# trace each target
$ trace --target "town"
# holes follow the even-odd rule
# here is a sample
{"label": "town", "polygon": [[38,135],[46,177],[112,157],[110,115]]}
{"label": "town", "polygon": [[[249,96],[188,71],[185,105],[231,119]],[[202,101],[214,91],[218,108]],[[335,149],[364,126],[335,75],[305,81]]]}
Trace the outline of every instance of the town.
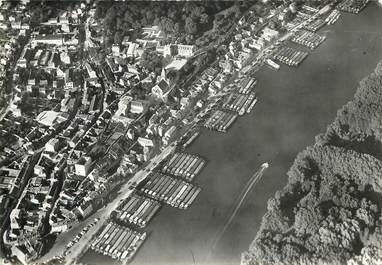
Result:
{"label": "town", "polygon": [[[228,2],[215,6],[198,7],[197,3],[185,4],[185,10],[202,21],[200,26],[190,18],[184,25],[187,36],[170,34],[176,26],[167,21],[146,22],[114,33],[113,39],[107,27],[124,28],[109,21],[116,16],[119,5],[130,5],[117,1],[112,8],[99,1],[46,5],[42,2],[23,0],[19,2],[0,1],[0,108],[0,216],[2,241],[0,247],[4,263],[39,264],[77,264],[86,252],[92,251],[125,264],[132,260],[144,242],[151,239],[146,228],[162,207],[172,207],[186,211],[204,189],[197,183],[198,175],[208,163],[208,158],[187,152],[187,147],[205,128],[225,133],[242,115],[250,113],[261,101],[256,92],[256,72],[261,66],[269,67],[276,72],[282,65],[296,67],[327,38],[318,32],[322,27],[335,23],[342,12],[358,13],[367,5],[367,0],[328,1],[300,3],[290,1]],[[205,30],[204,35],[197,36],[196,26]]]}

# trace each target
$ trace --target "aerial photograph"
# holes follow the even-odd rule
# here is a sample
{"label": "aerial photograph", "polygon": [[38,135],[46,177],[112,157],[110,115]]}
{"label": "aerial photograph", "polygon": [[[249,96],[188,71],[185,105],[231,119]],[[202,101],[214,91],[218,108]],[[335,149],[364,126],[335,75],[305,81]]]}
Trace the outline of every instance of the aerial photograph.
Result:
{"label": "aerial photograph", "polygon": [[0,265],[382,265],[382,0],[176,0],[0,0]]}

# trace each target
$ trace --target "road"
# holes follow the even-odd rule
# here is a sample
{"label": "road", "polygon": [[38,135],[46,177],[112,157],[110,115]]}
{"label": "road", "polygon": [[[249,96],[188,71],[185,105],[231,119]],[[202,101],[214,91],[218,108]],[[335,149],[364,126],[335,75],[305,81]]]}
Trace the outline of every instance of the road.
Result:
{"label": "road", "polygon": [[134,192],[134,188],[140,183],[145,180],[158,164],[174,151],[176,147],[176,143],[172,143],[171,145],[167,147],[159,154],[152,159],[146,167],[139,171],[121,188],[117,197],[113,201],[106,205],[104,210],[98,217],[100,219],[95,226],[91,228],[85,236],[80,239],[78,243],[73,246],[71,252],[64,258],[66,259],[65,264],[67,265],[72,264],[87,250],[90,245],[90,242],[93,237],[104,224],[111,214],[118,206],[121,200],[124,200],[130,196]]}
{"label": "road", "polygon": [[[89,246],[91,241],[94,236],[104,224],[111,214],[118,206],[121,200],[128,198],[134,191],[134,187],[147,178],[148,176],[159,163],[175,150],[176,145],[173,142],[173,144],[164,149],[161,153],[152,159],[147,166],[138,172],[125,184],[121,188],[117,197],[111,202],[92,216],[91,221],[96,217],[101,219],[92,227],[89,230],[70,250],[68,254],[65,258],[65,264],[72,264],[78,260],[81,254],[85,253]],[[246,195],[251,188],[261,177],[263,171],[267,167],[262,167],[251,179],[247,186],[241,199],[227,223],[224,227],[221,235],[217,237],[217,242],[229,225],[243,201]],[[62,254],[67,243],[69,243],[72,238],[75,234],[71,232],[70,236],[66,236],[64,240],[60,241],[60,243],[55,245],[48,254],[44,256],[44,260]],[[305,25],[300,24],[283,38],[288,39],[294,32]],[[268,53],[273,47],[273,45],[263,50],[260,54],[260,57],[268,55]],[[87,221],[80,225],[81,227],[85,226]],[[42,262],[41,258],[38,262]],[[89,20],[85,22],[88,24]]]}
{"label": "road", "polygon": [[63,255],[67,244],[73,239],[73,237],[96,218],[100,219],[94,226],[90,228],[86,234],[75,244],[70,249],[65,257],[65,264],[67,265],[75,263],[88,248],[94,236],[105,223],[112,213],[118,206],[121,200],[124,200],[130,196],[134,192],[134,188],[140,183],[145,180],[161,161],[165,159],[169,155],[175,151],[176,145],[176,141],[163,150],[162,152],[153,158],[151,160],[144,168],[139,171],[126,183],[121,188],[117,197],[113,201],[106,205],[77,227],[63,234],[59,235],[53,248],[45,255],[36,261],[35,264],[46,262],[57,256]]}

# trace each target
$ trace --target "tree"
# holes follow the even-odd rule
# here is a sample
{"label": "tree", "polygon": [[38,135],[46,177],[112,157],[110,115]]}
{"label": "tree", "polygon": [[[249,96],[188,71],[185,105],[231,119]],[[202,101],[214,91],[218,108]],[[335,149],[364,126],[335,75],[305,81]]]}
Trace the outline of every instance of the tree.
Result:
{"label": "tree", "polygon": [[179,34],[181,29],[180,23],[178,22],[177,21],[174,25],[174,30],[175,34]]}
{"label": "tree", "polygon": [[117,31],[114,36],[114,44],[120,45],[122,43],[124,36],[124,35],[121,31]]}
{"label": "tree", "polygon": [[140,61],[140,65],[148,70],[152,72],[156,72],[158,74],[160,73],[163,66],[163,60],[164,60],[163,56],[162,56],[155,51],[153,50],[146,49],[142,55]]}
{"label": "tree", "polygon": [[191,17],[187,17],[185,21],[185,29],[186,33],[191,34],[192,34],[196,33],[197,29],[197,25],[196,24]]}
{"label": "tree", "polygon": [[200,19],[200,23],[205,24],[207,24],[209,21],[209,17],[206,13],[202,13],[204,14],[201,14]]}
{"label": "tree", "polygon": [[[380,133],[382,106],[382,75],[379,64],[377,69],[370,75],[362,80],[353,100],[340,109],[334,122],[328,126],[326,133],[316,138],[316,144],[301,152],[296,158],[288,173],[288,184],[268,202],[268,212],[264,215],[260,230],[250,250],[245,256],[245,264],[265,264],[269,265],[284,264],[330,264],[346,264],[352,256],[356,262],[362,260],[362,255],[369,257],[367,261],[372,265],[374,261],[382,259],[382,253],[374,250],[381,247],[382,218],[380,214],[382,210],[380,199],[382,195],[382,155],[377,151],[381,149],[381,140]],[[288,220],[293,220],[292,226],[288,227]],[[292,204],[294,208],[292,212],[287,210]]]}
{"label": "tree", "polygon": [[161,29],[162,30],[166,33],[172,33],[174,30],[174,23],[171,19],[166,17],[162,17],[160,20],[159,26]]}

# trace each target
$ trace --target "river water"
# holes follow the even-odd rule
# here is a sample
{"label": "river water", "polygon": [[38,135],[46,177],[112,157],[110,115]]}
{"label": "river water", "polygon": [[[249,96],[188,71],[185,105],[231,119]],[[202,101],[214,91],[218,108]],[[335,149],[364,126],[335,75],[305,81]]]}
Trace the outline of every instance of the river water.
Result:
{"label": "river water", "polygon": [[[259,96],[259,102],[250,114],[239,118],[226,134],[205,130],[197,140],[188,148],[187,152],[198,154],[208,160],[207,165],[195,181],[202,187],[202,191],[193,204],[188,210],[180,210],[165,206],[147,227],[151,233],[132,263],[134,265],[239,264],[241,252],[247,250],[259,227],[262,217],[266,211],[267,200],[287,183],[286,173],[298,152],[314,142],[314,136],[323,131],[334,118],[338,109],[353,97],[359,81],[366,75],[371,72],[382,57],[382,9],[372,2],[364,11],[357,15],[343,13],[335,25],[325,27],[319,31],[327,36],[327,40],[309,55],[299,68],[283,67],[277,72],[264,67],[257,74],[258,84],[256,88]],[[269,162],[270,166],[260,181],[251,191],[234,220],[212,250],[212,246],[215,238],[228,219],[237,197],[251,176],[263,162]],[[100,263],[95,260],[89,257],[89,262]]]}

